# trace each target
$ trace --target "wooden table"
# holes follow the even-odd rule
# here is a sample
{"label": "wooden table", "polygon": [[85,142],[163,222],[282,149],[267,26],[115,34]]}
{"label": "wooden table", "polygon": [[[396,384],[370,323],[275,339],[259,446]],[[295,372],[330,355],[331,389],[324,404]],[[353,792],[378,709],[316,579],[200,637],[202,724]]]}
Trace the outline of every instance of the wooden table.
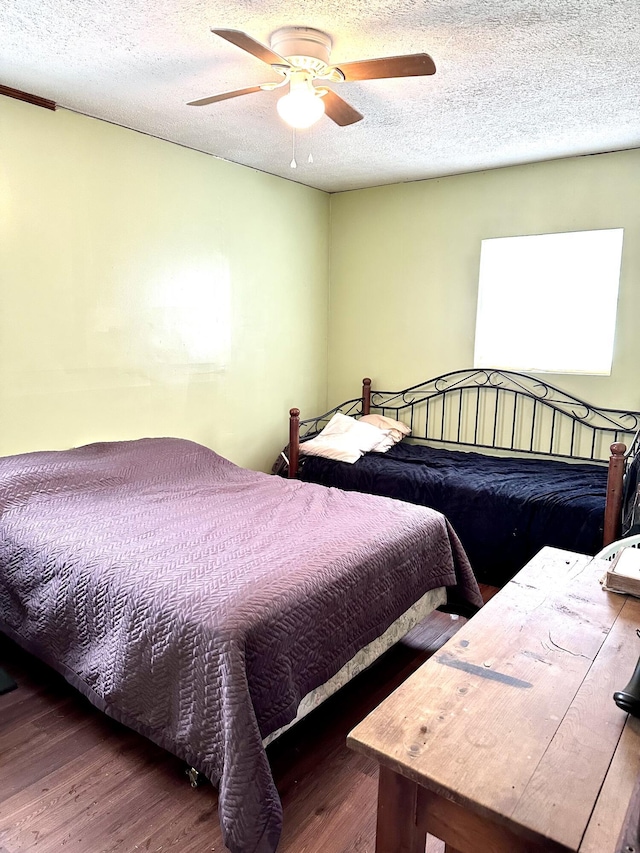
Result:
{"label": "wooden table", "polygon": [[640,600],[604,592],[598,583],[607,563],[547,547],[471,620],[445,646],[352,731],[347,741],[352,748],[378,760],[380,767],[376,853],[424,853],[427,832],[445,840],[447,853],[613,852],[640,767],[640,722],[619,711],[611,697],[627,683],[640,654]]}

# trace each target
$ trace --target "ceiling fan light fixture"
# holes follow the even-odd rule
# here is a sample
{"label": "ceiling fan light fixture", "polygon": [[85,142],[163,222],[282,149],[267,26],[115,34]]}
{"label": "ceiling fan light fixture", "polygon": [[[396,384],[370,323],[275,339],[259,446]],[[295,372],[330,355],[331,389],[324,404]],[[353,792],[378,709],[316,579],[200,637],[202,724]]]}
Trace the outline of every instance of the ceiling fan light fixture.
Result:
{"label": "ceiling fan light fixture", "polygon": [[281,118],[294,129],[305,129],[310,127],[318,121],[324,114],[325,108],[321,98],[314,94],[296,93],[289,93],[277,101],[277,110]]}
{"label": "ceiling fan light fixture", "polygon": [[328,66],[332,43],[331,39],[328,34],[312,28],[288,26],[280,29],[273,33],[270,40],[271,48],[286,59],[293,67],[310,71],[317,75],[321,75]]}
{"label": "ceiling fan light fixture", "polygon": [[291,78],[289,93],[280,98],[277,103],[277,110],[281,118],[294,129],[306,129],[316,123],[325,113],[325,108],[322,98],[322,93],[316,91],[307,75],[299,75],[294,72]]}
{"label": "ceiling fan light fixture", "polygon": [[436,72],[435,64],[429,55],[424,53],[385,57],[341,63],[340,67],[329,64],[332,41],[327,33],[307,27],[283,27],[272,34],[270,48],[245,33],[236,29],[212,28],[214,34],[267,64],[283,78],[279,83],[269,82],[242,89],[221,93],[189,102],[189,106],[202,106],[261,91],[271,91],[289,84],[289,93],[278,101],[277,110],[281,118],[294,129],[305,129],[317,122],[324,114],[339,127],[346,127],[362,120],[363,116],[331,88],[314,87],[314,81],[326,81],[336,83],[381,79],[428,76]]}

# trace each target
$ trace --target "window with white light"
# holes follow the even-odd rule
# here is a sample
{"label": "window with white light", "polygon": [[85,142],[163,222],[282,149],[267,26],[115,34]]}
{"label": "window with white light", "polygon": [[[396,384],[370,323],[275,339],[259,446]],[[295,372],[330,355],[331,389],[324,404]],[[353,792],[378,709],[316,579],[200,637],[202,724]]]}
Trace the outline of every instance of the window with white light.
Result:
{"label": "window with white light", "polygon": [[492,367],[528,371],[597,374],[611,374],[623,240],[623,228],[489,239],[482,240],[474,361],[474,367]]}

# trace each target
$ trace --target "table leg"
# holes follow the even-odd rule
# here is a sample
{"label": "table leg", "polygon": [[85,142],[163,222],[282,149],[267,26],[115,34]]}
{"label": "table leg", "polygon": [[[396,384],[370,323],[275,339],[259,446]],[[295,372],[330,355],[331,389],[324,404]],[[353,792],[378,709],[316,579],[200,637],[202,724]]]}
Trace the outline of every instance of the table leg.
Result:
{"label": "table leg", "polygon": [[420,827],[417,818],[418,785],[384,766],[380,766],[376,839],[376,853],[425,853],[426,839],[426,829]]}

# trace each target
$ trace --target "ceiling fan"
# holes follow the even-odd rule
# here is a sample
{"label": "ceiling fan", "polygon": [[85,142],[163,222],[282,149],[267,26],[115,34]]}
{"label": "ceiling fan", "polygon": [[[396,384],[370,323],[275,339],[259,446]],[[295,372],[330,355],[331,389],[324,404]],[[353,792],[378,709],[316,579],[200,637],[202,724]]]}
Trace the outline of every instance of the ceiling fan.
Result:
{"label": "ceiling fan", "polygon": [[362,120],[363,116],[332,90],[315,83],[325,81],[336,83],[376,79],[433,75],[437,69],[429,54],[421,53],[364,60],[331,65],[329,60],[332,42],[327,34],[316,29],[300,27],[286,27],[276,31],[270,38],[271,47],[265,46],[242,31],[230,29],[212,29],[213,33],[251,54],[266,63],[284,79],[278,82],[268,82],[251,87],[222,93],[190,102],[190,106],[202,106],[228,99],[261,91],[270,91],[288,86],[290,90],[277,103],[278,113],[288,124],[297,129],[308,128],[325,114],[339,126],[346,126]]}

